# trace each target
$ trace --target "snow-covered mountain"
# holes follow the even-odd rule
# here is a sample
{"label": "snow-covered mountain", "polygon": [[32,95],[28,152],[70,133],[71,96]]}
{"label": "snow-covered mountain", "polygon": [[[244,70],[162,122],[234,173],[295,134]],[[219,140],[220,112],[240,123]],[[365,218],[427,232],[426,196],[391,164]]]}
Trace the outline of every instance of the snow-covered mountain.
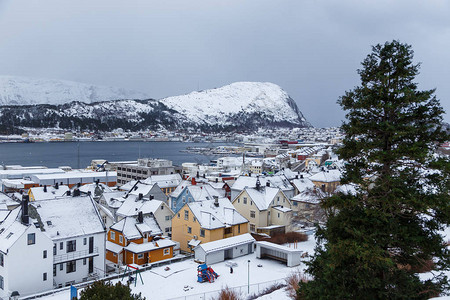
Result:
{"label": "snow-covered mountain", "polygon": [[93,85],[63,80],[30,78],[26,77],[0,75],[0,105],[20,105],[43,104],[54,104],[52,105],[62,104],[74,101],[89,103],[112,100],[123,99],[147,99],[152,98],[144,93],[119,88]]}
{"label": "snow-covered mountain", "polygon": [[[124,92],[119,94],[120,89],[102,88],[76,83],[44,80],[40,88],[40,81],[21,81],[15,77],[15,80],[0,81],[0,91],[15,91],[1,94],[0,99],[6,99],[10,105],[13,94],[16,102],[29,105],[12,105],[0,107],[0,128],[9,128],[13,123],[15,127],[56,127],[73,130],[81,129],[102,130],[108,131],[117,128],[136,130],[161,128],[174,129],[200,129],[206,131],[252,130],[268,127],[306,127],[310,126],[294,102],[285,91],[275,84],[255,82],[238,82],[219,88],[195,92],[185,95],[165,98],[160,100],[153,100],[146,96],[147,100],[132,100],[128,98],[143,98],[144,94]],[[77,100],[62,104],[55,104],[63,101],[63,99]],[[50,104],[32,104],[45,101]],[[22,93],[20,86],[26,87]],[[103,101],[112,98],[116,101]],[[122,97],[128,100],[116,100]],[[26,82],[26,84],[16,84],[19,82]],[[52,90],[52,81],[55,86]]]}
{"label": "snow-covered mountain", "polygon": [[237,82],[226,86],[219,88],[195,92],[185,95],[165,98],[161,100],[162,103],[188,117],[192,123],[200,124],[205,123],[213,123],[226,124],[234,117],[238,117],[242,115],[264,114],[264,117],[272,122],[283,122],[296,123],[306,125],[307,121],[299,110],[297,106],[287,93],[278,86],[272,83],[252,82]]}

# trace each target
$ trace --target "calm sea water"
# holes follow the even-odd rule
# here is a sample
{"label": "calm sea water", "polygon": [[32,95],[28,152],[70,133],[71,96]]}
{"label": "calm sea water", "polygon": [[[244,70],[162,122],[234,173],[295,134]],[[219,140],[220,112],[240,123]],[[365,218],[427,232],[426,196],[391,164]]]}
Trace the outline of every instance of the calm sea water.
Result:
{"label": "calm sea water", "polygon": [[9,165],[33,166],[40,165],[49,167],[70,166],[73,168],[84,168],[89,165],[93,159],[105,159],[109,161],[128,161],[146,157],[155,158],[162,158],[172,160],[175,165],[180,165],[184,162],[207,163],[212,159],[218,158],[216,156],[186,153],[180,152],[188,147],[214,147],[224,144],[214,143],[193,143],[171,142],[119,142],[68,142],[46,143],[0,143],[0,164]]}

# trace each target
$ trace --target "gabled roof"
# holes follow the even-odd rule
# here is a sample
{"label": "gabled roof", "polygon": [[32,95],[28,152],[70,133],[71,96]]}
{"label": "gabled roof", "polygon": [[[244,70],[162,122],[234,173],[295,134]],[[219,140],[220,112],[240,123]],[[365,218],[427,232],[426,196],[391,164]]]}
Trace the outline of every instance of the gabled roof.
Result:
{"label": "gabled roof", "polygon": [[18,207],[13,210],[9,212],[5,219],[0,224],[0,251],[7,254],[8,249],[20,238],[23,233],[27,230],[28,226],[23,225],[20,220],[21,207]]}
{"label": "gabled roof", "polygon": [[308,178],[312,181],[321,182],[328,182],[326,183],[332,182],[336,182],[340,181],[341,173],[339,170],[327,170],[315,174]]}
{"label": "gabled roof", "polygon": [[[271,187],[275,187],[279,188],[284,191],[294,190],[292,186],[287,178],[283,175],[275,175],[273,176],[259,176],[259,179],[261,186],[266,186],[267,183],[269,183]],[[258,177],[252,176],[240,176],[234,183],[232,187],[233,190],[242,190],[247,187],[252,188],[256,187],[256,184]]]}
{"label": "gabled roof", "polygon": [[219,197],[221,197],[220,193],[210,185],[208,184],[203,184],[199,185],[192,185],[185,188],[189,191],[189,196],[192,196],[193,201],[195,201],[212,200],[214,196]]}
{"label": "gabled roof", "polygon": [[[111,229],[122,232],[125,237],[130,240],[137,239],[143,237],[142,233],[150,233],[150,235],[157,235],[162,234],[162,232],[156,221],[156,219],[152,216],[146,215],[143,219],[143,223],[138,223],[137,218],[133,217],[127,217],[116,223],[111,226]],[[144,232],[139,231],[144,229]]]}
{"label": "gabled roof", "polygon": [[[44,233],[52,239],[58,239],[93,234],[105,231],[104,225],[101,219],[100,215],[94,202],[89,196],[73,197],[69,197],[71,196],[49,200],[44,200],[37,202],[31,202],[31,205],[35,208],[37,213],[40,217],[41,223],[41,228],[45,230]],[[33,218],[33,222],[38,222],[32,213],[30,208],[30,218]]]}
{"label": "gabled roof", "polygon": [[321,189],[314,187],[312,188],[308,188],[301,192],[297,195],[292,198],[291,197],[291,201],[305,202],[306,203],[316,204],[320,203],[320,201],[326,197],[326,195]]}
{"label": "gabled roof", "polygon": [[192,185],[191,181],[185,180],[184,180],[180,182],[180,183],[176,188],[170,195],[170,196],[175,198],[179,196],[182,191],[183,191],[186,186]]}
{"label": "gabled roof", "polygon": [[107,192],[103,193],[102,198],[104,198],[105,201],[108,207],[113,208],[118,208],[122,205],[125,200],[126,199],[122,197],[127,193],[123,191],[119,191],[117,192]]}
{"label": "gabled roof", "polygon": [[315,186],[313,182],[308,178],[299,178],[301,179],[296,179],[292,180],[292,185],[297,189],[299,193],[306,191],[308,189],[313,189]]}
{"label": "gabled roof", "polygon": [[139,211],[142,211],[143,214],[155,213],[159,209],[161,205],[165,205],[168,210],[171,210],[163,201],[152,199],[154,200],[143,199],[138,201],[138,196],[134,195],[129,195],[124,201],[123,203],[117,211],[117,215],[129,217],[127,216],[137,216]]}
{"label": "gabled roof", "polygon": [[210,242],[202,244],[201,244],[197,247],[201,248],[207,253],[213,252],[221,250],[228,248],[246,244],[255,242],[255,240],[252,236],[251,234],[247,233],[227,238]]}
{"label": "gabled roof", "polygon": [[86,184],[79,187],[80,192],[86,193],[90,192],[92,196],[96,196],[98,197],[100,196],[104,193],[108,193],[112,192],[112,189],[106,185],[102,183],[99,183],[98,185],[95,183],[89,183],[91,184]]}
{"label": "gabled roof", "polygon": [[198,221],[201,227],[205,229],[215,229],[249,222],[234,208],[234,207],[231,203],[227,198],[218,198],[219,205],[217,206],[214,205],[215,200],[209,200],[187,203],[188,206]]}
{"label": "gabled roof", "polygon": [[177,186],[182,182],[182,179],[180,174],[171,174],[169,175],[153,175],[143,181],[145,183],[149,184],[153,183],[157,183],[160,188],[176,187]]}
{"label": "gabled roof", "polygon": [[[245,188],[244,191],[246,191],[249,196],[258,209],[258,210],[263,211],[261,210],[266,210],[271,206],[271,202],[272,202],[279,191],[283,192],[278,188],[272,187],[262,187],[258,190],[254,188]],[[237,198],[240,196],[236,197]]]}
{"label": "gabled roof", "polygon": [[44,187],[34,187],[30,188],[30,192],[31,192],[35,200],[36,201],[53,199],[65,195],[69,189],[69,187],[65,185],[60,185],[57,190],[54,186],[47,186],[46,188],[47,192],[44,192]]}

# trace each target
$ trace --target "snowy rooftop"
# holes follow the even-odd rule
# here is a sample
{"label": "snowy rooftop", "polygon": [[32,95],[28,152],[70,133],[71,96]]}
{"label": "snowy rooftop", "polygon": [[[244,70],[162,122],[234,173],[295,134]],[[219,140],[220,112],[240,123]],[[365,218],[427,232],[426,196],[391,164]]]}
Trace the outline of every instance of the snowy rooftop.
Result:
{"label": "snowy rooftop", "polygon": [[33,175],[33,178],[35,178],[39,180],[51,179],[55,179],[59,180],[60,179],[81,178],[92,178],[107,177],[111,179],[112,180],[116,178],[117,176],[117,172],[95,172],[91,171],[93,172],[68,172],[52,174],[41,174]]}
{"label": "snowy rooftop", "polygon": [[148,178],[142,182],[149,184],[153,183],[157,183],[160,188],[176,187],[177,186],[181,183],[182,179],[180,174],[172,174],[168,175],[153,175]]}
{"label": "snowy rooftop", "polygon": [[36,209],[41,219],[43,228],[48,236],[52,239],[60,239],[97,233],[105,231],[103,223],[95,205],[91,197],[88,196],[84,197],[67,197],[49,200],[44,200],[37,202],[32,202],[32,204]]}
{"label": "snowy rooftop", "polygon": [[69,189],[69,187],[64,185],[60,185],[57,190],[54,186],[40,187],[36,187],[30,188],[30,193],[32,194],[35,201],[45,200],[52,199],[65,195]]}
{"label": "snowy rooftop", "polygon": [[308,203],[312,204],[316,204],[320,203],[321,199],[325,199],[326,195],[321,189],[314,187],[315,188],[305,190],[292,198],[291,197],[291,201],[296,201]]}
{"label": "snowy rooftop", "polygon": [[146,199],[138,200],[138,196],[134,195],[129,195],[124,201],[123,203],[117,211],[117,215],[124,216],[136,216],[140,210],[144,214],[155,213],[159,209],[161,205],[164,205],[164,201],[156,200],[155,199],[151,200]]}
{"label": "snowy rooftop", "polygon": [[341,173],[339,170],[327,170],[315,174],[313,175],[309,178],[311,181],[322,182],[335,182],[340,181]]}
{"label": "snowy rooftop", "polygon": [[[284,175],[276,176],[259,176],[259,180],[262,186],[266,186],[267,183],[269,183],[271,187],[277,187],[285,191],[294,189],[288,180]],[[247,187],[251,188],[256,187],[256,183],[258,178],[254,176],[240,176],[234,183],[232,187],[233,190],[242,190]]]}
{"label": "snowy rooftop", "polygon": [[292,184],[300,193],[307,190],[308,189],[313,189],[315,186],[311,179],[307,178],[300,178],[298,179],[294,179],[292,182]]}
{"label": "snowy rooftop", "polygon": [[214,205],[215,200],[208,200],[196,202],[192,202],[187,204],[199,222],[202,228],[209,229],[213,229],[235,225],[249,222],[240,214],[239,214],[231,203],[227,198],[218,198],[219,206]]}
{"label": "snowy rooftop", "polygon": [[127,193],[126,192],[120,191],[118,192],[107,192],[103,193],[102,198],[105,202],[108,207],[113,208],[119,208],[122,204],[124,200],[123,196]]}
{"label": "snowy rooftop", "polygon": [[90,183],[80,186],[80,189],[79,187],[80,192],[86,193],[86,194],[90,192],[92,196],[100,196],[105,192],[109,193],[112,192],[112,189],[106,185],[102,183],[96,184],[98,183]]}
{"label": "snowy rooftop", "polygon": [[240,235],[227,238],[210,242],[202,244],[201,244],[197,247],[201,247],[206,253],[217,251],[223,249],[240,245],[248,243],[255,242],[255,239],[249,233],[245,233]]}
{"label": "snowy rooftop", "polygon": [[153,216],[144,216],[142,224],[139,224],[135,217],[127,217],[116,223],[111,226],[111,229],[118,231],[123,233],[126,238],[130,240],[142,238],[142,233],[137,225],[140,225],[144,224],[147,226],[145,232],[151,232],[151,235],[156,235],[163,234],[155,219]]}
{"label": "snowy rooftop", "polygon": [[245,190],[251,199],[255,204],[260,211],[268,209],[270,206],[275,197],[280,190],[279,188],[271,187],[262,187],[258,190],[254,188],[246,188]]}
{"label": "snowy rooftop", "polygon": [[0,249],[3,253],[7,253],[8,249],[16,242],[25,231],[29,227],[24,225],[20,222],[20,218],[21,208],[17,207],[9,213],[2,223],[0,223]]}
{"label": "snowy rooftop", "polygon": [[176,243],[170,240],[166,239],[161,239],[159,240],[140,244],[132,243],[131,243],[126,247],[124,248],[127,250],[134,253],[141,253],[146,252],[157,249],[169,247],[172,247],[176,245]]}

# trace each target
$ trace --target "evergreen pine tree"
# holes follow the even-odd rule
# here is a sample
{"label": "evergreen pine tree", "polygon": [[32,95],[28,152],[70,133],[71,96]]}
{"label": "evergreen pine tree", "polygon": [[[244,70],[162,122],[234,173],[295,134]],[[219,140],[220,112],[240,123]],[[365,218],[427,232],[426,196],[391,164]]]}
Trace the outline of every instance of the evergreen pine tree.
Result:
{"label": "evergreen pine tree", "polygon": [[[357,186],[357,194],[337,194],[323,201],[322,205],[328,216],[325,226],[318,228],[316,251],[307,269],[312,278],[310,282],[300,283],[298,294],[300,299],[427,299],[448,289],[448,281],[441,271],[449,270],[449,251],[440,233],[449,224],[450,216],[449,176],[450,170],[449,159],[435,154],[436,145],[450,139],[442,127],[443,110],[434,94],[434,90],[419,91],[414,79],[418,74],[420,64],[414,64],[411,46],[396,41],[374,46],[358,71],[361,79],[361,85],[346,93],[337,101],[347,112],[347,121],[342,127],[346,135],[343,145],[338,151],[339,156],[347,162],[341,183],[350,183]],[[417,273],[426,263],[434,260],[434,277],[422,282]]]}

